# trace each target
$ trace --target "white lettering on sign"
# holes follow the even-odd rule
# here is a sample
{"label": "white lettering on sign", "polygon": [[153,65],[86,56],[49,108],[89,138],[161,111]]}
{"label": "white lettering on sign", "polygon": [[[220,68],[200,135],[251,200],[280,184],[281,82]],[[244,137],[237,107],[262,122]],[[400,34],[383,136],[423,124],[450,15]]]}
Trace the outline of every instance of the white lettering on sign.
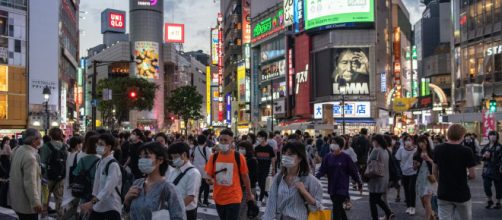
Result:
{"label": "white lettering on sign", "polygon": [[[345,95],[362,95],[369,94],[369,88],[368,83],[346,83],[346,90]],[[337,95],[341,94],[339,88],[339,84],[337,83],[333,83],[333,94]]]}
{"label": "white lettering on sign", "polygon": [[304,71],[300,72],[299,71],[296,75],[296,85],[295,94],[298,94],[299,92],[299,88],[300,84],[309,82],[308,81],[308,68],[309,68],[308,64],[307,64]]}
{"label": "white lettering on sign", "polygon": [[124,14],[110,13],[110,26],[113,28],[124,28]]}
{"label": "white lettering on sign", "polygon": [[502,52],[502,45],[497,46],[488,48],[486,52],[487,52],[487,56],[489,56],[497,54],[501,54]]}

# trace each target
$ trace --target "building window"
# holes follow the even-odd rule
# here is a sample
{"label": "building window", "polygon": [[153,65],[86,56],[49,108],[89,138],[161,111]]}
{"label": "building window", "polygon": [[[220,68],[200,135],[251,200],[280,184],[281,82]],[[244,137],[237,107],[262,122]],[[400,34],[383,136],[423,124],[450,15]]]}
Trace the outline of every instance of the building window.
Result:
{"label": "building window", "polygon": [[22,52],[21,51],[21,40],[15,40],[15,46],[14,51],[18,53]]}

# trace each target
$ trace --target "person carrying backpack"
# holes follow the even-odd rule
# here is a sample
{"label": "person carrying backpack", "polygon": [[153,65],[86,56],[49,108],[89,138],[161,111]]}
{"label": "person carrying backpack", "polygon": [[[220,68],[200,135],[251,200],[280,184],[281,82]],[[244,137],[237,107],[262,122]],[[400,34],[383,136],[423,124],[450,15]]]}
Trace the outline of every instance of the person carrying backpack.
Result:
{"label": "person carrying backpack", "polygon": [[71,184],[75,183],[75,179],[72,173],[75,169],[77,165],[78,160],[82,157],[83,153],[81,152],[82,146],[82,138],[79,136],[74,136],[68,140],[69,148],[68,156],[66,162],[66,172],[64,180],[64,186],[62,208],[63,206],[64,214],[63,219],[69,219],[73,217],[76,217],[79,200],[73,197],[70,186]]}
{"label": "person carrying backpack", "polygon": [[75,180],[73,184],[70,186],[73,196],[79,198],[83,203],[88,202],[92,199],[92,192],[94,179],[96,171],[97,164],[100,160],[100,156],[96,152],[96,145],[100,135],[94,135],[87,138],[85,142],[85,155],[79,160],[78,160],[76,168],[73,170],[72,174]]}
{"label": "person carrying backpack", "polygon": [[248,174],[248,169],[244,155],[237,152],[233,149],[233,132],[229,129],[225,129],[220,132],[219,141],[219,145],[216,147],[221,150],[211,156],[205,168],[208,175],[208,184],[214,184],[214,190],[213,195],[216,205],[216,209],[221,220],[231,220],[238,219],[240,206],[243,195],[241,187],[241,181],[243,182],[247,193],[247,201],[253,201],[255,200],[251,190],[250,180]]}
{"label": "person carrying backpack", "polygon": [[54,195],[58,219],[62,218],[63,213],[61,207],[62,203],[64,178],[66,177],[66,162],[68,151],[67,153],[68,146],[63,143],[64,138],[62,129],[55,127],[48,131],[51,141],[45,143],[39,151],[40,161],[42,167],[43,179],[45,184],[42,185],[43,196],[42,201],[44,208],[52,214],[52,210],[49,210],[49,199],[52,193]]}
{"label": "person carrying backpack", "polygon": [[[211,149],[207,145],[207,139],[205,135],[199,135],[197,138],[198,147],[197,145],[192,152],[191,157],[192,163],[198,170],[202,178],[198,196],[199,200],[198,202],[205,206],[209,206],[209,197],[210,187],[205,180],[209,177],[208,176],[204,169],[204,168],[208,161],[211,154]],[[202,193],[204,197],[202,201]]]}
{"label": "person carrying backpack", "polygon": [[197,204],[200,186],[201,179],[201,175],[197,169],[190,163],[189,158],[189,153],[190,149],[187,143],[177,143],[170,146],[167,152],[168,154],[168,158],[172,161],[171,165],[170,170],[166,176],[166,180],[174,185],[177,190],[181,196],[184,202],[184,206],[186,211],[186,216],[187,220],[197,220]]}
{"label": "person carrying backpack", "polygon": [[121,220],[121,216],[122,202],[120,190],[122,186],[122,175],[120,165],[113,156],[113,152],[116,147],[116,142],[114,137],[109,134],[101,134],[98,139],[96,151],[102,157],[97,166],[93,184],[92,197],[90,201],[85,203],[80,206],[83,213],[90,214],[89,219],[98,220]]}

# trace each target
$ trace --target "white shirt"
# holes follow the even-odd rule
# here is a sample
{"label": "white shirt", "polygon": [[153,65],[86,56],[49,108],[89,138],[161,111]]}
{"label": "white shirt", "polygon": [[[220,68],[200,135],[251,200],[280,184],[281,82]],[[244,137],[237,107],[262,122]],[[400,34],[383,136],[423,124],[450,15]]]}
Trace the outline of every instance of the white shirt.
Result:
{"label": "white shirt", "polygon": [[357,159],[357,155],[353,149],[352,147],[348,147],[347,149],[342,150],[342,152],[343,152],[350,156],[352,160],[354,163],[358,161]]}
{"label": "white shirt", "polygon": [[[194,200],[185,207],[187,211],[197,208],[199,190],[201,183],[201,175],[197,168],[192,168],[183,176],[175,187],[183,200],[188,196],[194,196]],[[167,182],[173,183],[178,176],[180,174],[190,167],[194,167],[188,160],[182,167],[178,168],[169,167],[169,169],[167,172]]]}
{"label": "white shirt", "polygon": [[105,175],[105,170],[106,165],[109,161],[113,159],[113,151],[110,155],[105,158],[101,159],[97,166],[94,180],[93,187],[92,195],[97,197],[99,201],[93,205],[93,210],[97,212],[105,212],[114,210],[121,213],[122,208],[122,204],[121,199],[115,188],[117,188],[120,192],[122,184],[122,176],[119,165],[118,163],[111,163],[108,170],[108,176]]}
{"label": "white shirt", "polygon": [[[211,151],[209,147],[199,146],[198,146],[194,148],[193,157],[193,166],[196,167],[203,178],[208,178],[207,174],[205,171],[205,166],[211,155]],[[204,147],[206,152],[206,154],[205,158],[204,156]]]}
{"label": "white shirt", "polygon": [[398,150],[395,156],[397,158],[396,159],[400,161],[400,165],[403,175],[407,176],[411,176],[416,174],[418,172],[414,169],[413,164],[413,157],[416,151],[417,151],[416,147],[412,150],[408,150],[403,146],[401,146]]}
{"label": "white shirt", "polygon": [[267,142],[267,144],[271,146],[273,148],[274,152],[277,152],[278,150],[278,145],[276,140],[272,139],[268,139]]}

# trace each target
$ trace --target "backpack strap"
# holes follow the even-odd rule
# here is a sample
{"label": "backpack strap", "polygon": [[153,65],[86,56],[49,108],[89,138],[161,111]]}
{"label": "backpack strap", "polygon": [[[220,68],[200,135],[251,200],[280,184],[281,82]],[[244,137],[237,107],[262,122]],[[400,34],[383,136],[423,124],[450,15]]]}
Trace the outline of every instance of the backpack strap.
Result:
{"label": "backpack strap", "polygon": [[101,160],[97,159],[90,165],[92,166],[88,167],[89,168],[85,170],[84,172],[87,176],[89,174],[91,169]]}
{"label": "backpack strap", "polygon": [[193,166],[191,167],[189,167],[183,172],[178,175],[173,182],[174,185],[178,185],[179,181],[183,178],[188,171],[194,168]]}
{"label": "backpack strap", "polygon": [[[106,176],[108,176],[109,170],[109,166],[113,163],[117,163],[118,165],[118,161],[115,159],[113,159],[108,162],[107,163],[104,170],[102,174]],[[118,187],[115,187],[115,191],[116,191],[120,198],[122,198],[122,195],[119,190]]]}
{"label": "backpack strap", "polygon": [[79,153],[77,152],[74,157],[73,165],[71,166],[75,167],[77,164],[77,157]]}

